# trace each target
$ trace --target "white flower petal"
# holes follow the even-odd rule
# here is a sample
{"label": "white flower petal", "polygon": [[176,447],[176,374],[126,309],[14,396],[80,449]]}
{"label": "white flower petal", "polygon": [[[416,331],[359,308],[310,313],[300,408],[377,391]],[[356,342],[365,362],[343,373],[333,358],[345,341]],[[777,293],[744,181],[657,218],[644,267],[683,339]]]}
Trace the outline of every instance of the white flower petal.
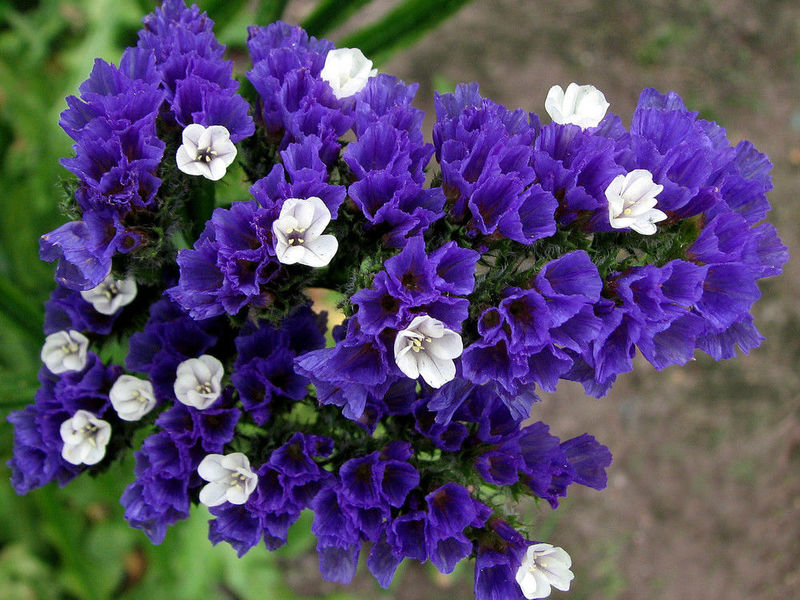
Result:
{"label": "white flower petal", "polygon": [[310,197],[308,200],[313,208],[313,215],[307,227],[306,236],[311,239],[319,237],[331,221],[331,214],[329,209],[319,197]]}
{"label": "white flower petal", "polygon": [[441,359],[447,359],[451,360],[460,356],[463,352],[463,342],[461,336],[457,333],[445,328],[442,336],[438,339],[434,338],[428,345],[428,351],[435,357]]}
{"label": "white flower petal", "polygon": [[570,83],[565,91],[559,86],[553,86],[548,92],[545,102],[545,109],[555,123],[562,124],[574,124],[584,129],[597,126],[604,117],[609,105],[604,96],[598,89],[590,85],[579,85],[575,83]]}
{"label": "white flower petal", "polygon": [[365,87],[369,78],[377,75],[377,70],[372,69],[372,63],[358,48],[339,48],[328,52],[323,68],[320,73],[320,77],[330,85],[336,98],[340,99],[354,95]]}
{"label": "white flower petal", "polygon": [[430,386],[438,389],[446,383],[454,379],[456,372],[455,363],[451,360],[445,360],[437,358],[426,352],[421,351],[417,353],[417,364],[420,375]]}
{"label": "white flower petal", "polygon": [[181,145],[176,152],[176,163],[179,170],[190,175],[200,175],[203,173],[200,169],[200,163],[195,162],[196,156],[191,154],[191,150],[185,145]]}
{"label": "white flower petal", "polygon": [[276,256],[281,264],[292,265],[301,262],[306,255],[306,249],[302,246],[293,246],[287,245],[284,247],[280,247],[276,246]]}
{"label": "white flower petal", "polygon": [[205,129],[208,136],[210,146],[217,147],[230,141],[230,135],[228,130],[224,126],[212,125]]}
{"label": "white flower petal", "polygon": [[243,453],[235,452],[224,456],[220,462],[220,465],[224,468],[230,471],[236,471],[240,469],[250,473],[250,464],[248,458]]}
{"label": "white flower petal", "polygon": [[87,444],[86,446],[87,450],[82,458],[82,462],[87,465],[92,465],[96,464],[101,461],[105,454],[106,447],[105,444],[101,446],[99,445],[94,446]]}
{"label": "white flower petal", "polygon": [[184,128],[182,134],[182,143],[188,146],[191,151],[192,148],[196,149],[206,129],[203,125],[193,123]]}
{"label": "white flower petal", "polygon": [[395,351],[395,361],[399,369],[408,377],[412,379],[417,379],[420,375],[419,369],[417,364],[416,353],[411,351],[411,346],[407,346],[399,352]]}
{"label": "white flower petal", "polygon": [[212,507],[220,505],[226,502],[226,496],[229,486],[220,482],[213,482],[209,483],[202,488],[199,495],[199,501],[203,504],[209,507]]}
{"label": "white flower petal", "polygon": [[222,466],[221,462],[224,456],[220,454],[210,454],[205,456],[198,466],[197,470],[200,477],[206,481],[212,482],[221,479],[226,476],[227,470]]}
{"label": "white flower petal", "polygon": [[250,495],[246,491],[243,487],[232,486],[227,489],[226,495],[226,500],[233,504],[240,505],[245,503]]}
{"label": "white flower petal", "polygon": [[314,204],[309,199],[305,200],[291,198],[286,201],[295,200],[287,210],[287,214],[291,214],[296,219],[297,223],[296,228],[303,231],[306,237],[310,237],[307,231],[313,220],[315,212]]}
{"label": "white flower petal", "polygon": [[218,158],[215,158],[210,161],[207,166],[208,170],[208,174],[203,173],[207,178],[213,181],[216,181],[220,179],[224,176],[226,172],[227,166],[223,161]]}
{"label": "white flower petal", "polygon": [[303,246],[306,251],[302,260],[298,261],[301,264],[316,268],[324,267],[328,265],[338,250],[338,241],[335,236],[327,234],[307,242]]}

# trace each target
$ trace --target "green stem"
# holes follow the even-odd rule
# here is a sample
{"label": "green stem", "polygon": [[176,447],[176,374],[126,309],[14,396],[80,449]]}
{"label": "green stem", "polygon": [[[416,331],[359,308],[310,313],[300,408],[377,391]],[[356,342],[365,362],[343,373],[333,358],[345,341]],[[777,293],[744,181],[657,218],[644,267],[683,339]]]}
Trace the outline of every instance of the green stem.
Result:
{"label": "green stem", "polygon": [[262,25],[266,25],[278,20],[282,17],[286,6],[288,4],[288,0],[263,0],[259,3],[256,15],[256,24]]}
{"label": "green stem", "polygon": [[318,37],[323,35],[332,30],[337,26],[343,23],[355,12],[360,8],[370,3],[373,0],[324,0],[316,6],[314,10],[305,20],[302,25],[305,30],[310,34]]}

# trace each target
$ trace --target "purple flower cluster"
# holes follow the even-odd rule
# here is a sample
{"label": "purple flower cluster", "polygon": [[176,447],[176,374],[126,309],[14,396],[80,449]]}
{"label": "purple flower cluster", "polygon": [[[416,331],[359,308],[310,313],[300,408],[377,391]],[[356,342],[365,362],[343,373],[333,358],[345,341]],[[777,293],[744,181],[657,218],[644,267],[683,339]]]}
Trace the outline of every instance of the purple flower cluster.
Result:
{"label": "purple flower cluster", "polygon": [[63,486],[85,469],[85,465],[73,465],[62,458],[63,441],[60,432],[61,424],[80,410],[88,411],[101,418],[108,413],[113,416],[113,411],[109,411],[108,389],[122,370],[116,366],[106,367],[94,353],[89,353],[85,367],[80,371],[74,371],[55,375],[44,366],[40,369],[39,378],[41,386],[37,392],[33,403],[20,411],[13,412],[8,418],[15,428],[14,454],[8,464],[12,472],[11,482],[17,493],[23,494],[54,481]]}
{"label": "purple flower cluster", "polygon": [[324,335],[317,315],[307,307],[302,307],[284,321],[279,330],[267,322],[247,325],[235,340],[237,354],[232,381],[237,390],[244,409],[257,425],[266,425],[272,413],[272,406],[302,400],[307,394],[308,379],[295,371],[294,357],[325,346]]}
{"label": "purple flower cluster", "polygon": [[210,509],[215,518],[210,522],[209,539],[215,544],[224,541],[228,542],[241,556],[263,539],[267,549],[273,550],[285,544],[290,526],[296,522],[303,510],[310,507],[312,501],[332,480],[331,474],[319,466],[315,459],[329,457],[334,447],[330,438],[305,434],[297,432],[285,444],[272,451],[268,459],[258,470],[258,487],[244,505],[234,505],[229,503]]}
{"label": "purple flower cluster", "polygon": [[[9,416],[16,430],[12,483],[21,494],[55,479],[62,484],[104,457],[109,434],[115,457],[143,422],[156,425],[135,453],[135,478],[121,498],[127,520],[157,544],[197,501],[211,508],[210,542],[228,542],[241,556],[262,541],[271,550],[283,545],[302,511],[311,508],[322,577],[344,583],[354,578],[362,546],[368,544],[367,568],[385,588],[404,559],[428,561],[447,574],[464,558],[475,557],[475,595],[479,600],[542,597],[572,580],[569,555],[533,537],[507,507],[524,494],[556,508],[573,483],[603,490],[612,453],[588,433],[562,440],[542,421],[530,422],[539,389],[552,393],[562,379],[581,382],[589,394],[602,397],[639,352],[658,369],[689,361],[697,349],[721,360],[762,342],[749,311],[760,295],[757,280],[779,274],[788,255],[767,215],[770,161],[747,141],[732,147],[723,129],[688,110],[677,95],[644,90],[629,128],[611,113],[601,92],[588,86],[569,88],[583,100],[571,106],[554,87],[545,104],[553,123],[480,97],[477,84],[459,85],[453,94],[436,95],[432,145],[422,135],[423,112],[411,105],[418,87],[377,72],[359,50],[340,48],[283,22],[249,29],[254,119],[205,14],[179,0],[168,0],[145,19],[137,48],[127,49],[118,67],[99,61],[62,116],[62,126],[75,141],[75,157],[63,162],[78,178],[75,197],[82,218],[41,237],[42,258],[58,260],[57,287],[46,305],[44,362],[56,371],[88,358],[84,368],[54,374],[43,367],[34,404]],[[125,319],[101,315],[76,291],[94,287],[108,275],[116,252],[158,262],[146,272],[145,296],[131,304]],[[237,155],[249,180],[250,199],[192,214],[190,175],[209,174],[208,192]],[[103,365],[87,344],[102,355],[108,334],[130,343],[125,368]],[[327,316],[312,301],[337,292],[344,319],[326,343]],[[103,308],[114,300],[113,283],[88,295]],[[181,128],[189,128],[180,150],[171,152]],[[141,273],[118,257],[117,270]]]}
{"label": "purple flower cluster", "polygon": [[469,303],[462,296],[472,291],[474,284],[474,271],[478,253],[450,242],[428,255],[423,238],[418,236],[408,241],[402,252],[385,261],[385,269],[375,275],[372,286],[353,295],[352,302],[360,309],[349,322],[344,336],[334,347],[310,352],[297,359],[297,369],[310,378],[316,388],[318,401],[322,404],[332,404],[344,407],[343,415],[356,421],[362,417],[367,406],[383,415],[391,410],[382,399],[391,387],[405,378],[395,364],[391,348],[398,331],[408,325],[415,316],[422,314],[437,318],[448,328],[459,331],[468,314]]}
{"label": "purple flower cluster", "polygon": [[127,224],[135,222],[137,213],[154,210],[161,180],[155,175],[166,145],[156,136],[156,120],[163,97],[152,53],[130,47],[124,54],[118,67],[98,59],[90,76],[80,87],[81,98],[72,96],[67,99],[69,108],[62,113],[61,126],[75,141],[75,157],[62,160],[62,164],[78,178],[80,184],[74,196],[82,215],[81,220],[70,222],[41,237],[40,252],[42,259],[49,261],[60,260],[55,277],[58,282],[71,289],[89,289],[99,284],[111,269],[111,259],[116,252],[128,253],[143,244],[141,232]]}
{"label": "purple flower cluster", "polygon": [[254,123],[248,112],[249,104],[236,93],[239,84],[232,76],[233,63],[222,59],[226,47],[217,42],[212,30],[214,23],[205,13],[201,13],[197,6],[186,7],[183,0],[169,0],[144,19],[144,28],[140,31],[138,47],[142,49],[152,51],[167,104],[166,119],[175,122],[183,128],[195,122],[204,126],[219,125],[226,127],[233,142],[238,142],[254,133]]}
{"label": "purple flower cluster", "polygon": [[266,291],[267,284],[282,273],[282,267],[275,255],[275,244],[272,227],[286,198],[319,197],[330,211],[334,220],[345,197],[345,188],[328,183],[328,172],[320,157],[322,143],[317,136],[308,136],[301,142],[290,144],[281,154],[284,164],[276,164],[269,174],[256,182],[250,189],[255,201],[237,202],[229,209],[217,208],[192,249],[180,251],[177,260],[180,270],[180,279],[177,286],[170,290],[170,296],[199,320],[226,313],[233,316],[246,306],[265,308],[274,302],[274,295]]}
{"label": "purple flower cluster", "polygon": [[327,164],[331,164],[340,151],[341,145],[338,140],[353,124],[352,112],[335,97],[331,88],[320,76],[328,52],[334,47],[331,42],[310,37],[301,28],[279,22],[263,27],[252,26],[248,31],[248,45],[253,65],[247,76],[259,95],[257,115],[266,135],[277,142],[281,149],[310,135],[318,137],[322,143],[321,158]]}
{"label": "purple flower cluster", "polygon": [[529,120],[521,109],[512,112],[490,100],[479,97],[477,84],[459,86],[455,93],[436,97],[436,122],[433,135],[437,159],[441,165],[443,185],[452,204],[450,216],[457,221],[467,219],[470,229],[484,235],[498,234],[525,245],[555,234],[554,214],[558,203],[552,192],[541,185],[547,178],[538,177],[534,165],[534,141],[540,128],[538,118],[532,115]]}
{"label": "purple flower cluster", "polygon": [[202,481],[197,473],[198,466],[206,454],[221,452],[234,436],[234,430],[242,412],[233,405],[232,389],[228,387],[212,406],[202,411],[179,403],[161,414],[155,423],[162,429],[145,439],[140,450],[135,452],[136,465],[134,471],[136,478],[124,491],[120,500],[125,510],[125,517],[131,526],[143,530],[153,543],[161,543],[165,536],[167,527],[188,517],[192,498],[190,494],[202,485]]}

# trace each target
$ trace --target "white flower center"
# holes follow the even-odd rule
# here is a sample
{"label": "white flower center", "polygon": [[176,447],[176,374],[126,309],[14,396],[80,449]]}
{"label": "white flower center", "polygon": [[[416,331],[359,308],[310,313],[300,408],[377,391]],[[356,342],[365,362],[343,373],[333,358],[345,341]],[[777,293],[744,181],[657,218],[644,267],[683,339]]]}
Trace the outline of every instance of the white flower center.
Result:
{"label": "white flower center", "polygon": [[258,481],[258,476],[251,470],[249,461],[245,455],[237,452],[228,455],[214,454],[207,455],[198,466],[198,473],[203,480],[209,482],[200,492],[200,502],[210,507],[217,506],[226,502],[243,505],[256,488]]}
{"label": "white flower center", "polygon": [[274,221],[272,229],[276,256],[281,264],[300,264],[317,268],[327,266],[339,248],[335,236],[323,233],[331,219],[331,213],[319,197],[310,197],[305,199],[291,198],[285,200],[278,219]]}
{"label": "white flower center", "polygon": [[176,160],[179,170],[189,175],[201,176],[214,181],[221,179],[225,174],[227,169],[233,162],[237,153],[236,147],[230,140],[230,133],[225,127],[218,125],[207,127],[197,124],[190,124],[182,131],[182,143],[176,154]]}
{"label": "white flower center", "polygon": [[135,280],[131,277],[127,277],[122,280],[116,280],[110,273],[99,285],[90,290],[80,292],[83,299],[90,303],[97,312],[106,315],[111,315],[117,312],[120,308],[129,304],[135,299],[137,292],[137,288]]}
{"label": "white flower center", "polygon": [[130,375],[122,375],[113,384],[109,393],[109,398],[112,406],[122,420],[131,421],[138,421],[156,406],[156,401],[152,385],[149,381],[140,379]]}
{"label": "white flower center", "polygon": [[655,223],[669,218],[664,212],[655,208],[657,201],[656,196],[663,191],[663,186],[655,183],[650,172],[643,169],[636,169],[625,175],[618,175],[607,187],[605,193],[608,203],[609,223],[613,229],[620,229],[629,228],[643,235],[651,235],[656,232]]}
{"label": "white flower center", "polygon": [[89,340],[80,332],[73,330],[63,330],[47,336],[40,355],[43,362],[50,371],[55,374],[74,371],[80,371],[86,366]]}
{"label": "white flower center", "polygon": [[187,359],[178,365],[176,372],[176,379],[174,385],[174,391],[177,398],[182,403],[200,410],[204,410],[213,404],[220,395],[222,390],[221,381],[224,374],[222,363],[214,357],[209,355],[204,355],[198,358]]}
{"label": "white flower center", "polygon": [[550,596],[552,586],[562,591],[567,591],[574,576],[570,570],[571,564],[571,558],[562,548],[542,543],[538,543],[529,546],[516,575],[516,580],[519,585],[524,597],[529,600],[539,599]]}
{"label": "white flower center", "polygon": [[62,458],[71,464],[77,465],[81,464],[92,465],[98,463],[105,456],[105,449],[110,438],[111,429],[108,423],[96,417],[93,413],[83,410],[79,410],[70,418],[63,422],[60,428],[60,435],[64,444],[62,448]]}
{"label": "white flower center", "polygon": [[438,388],[454,378],[456,372],[454,360],[463,352],[463,344],[459,334],[444,327],[443,323],[426,315],[419,315],[410,323],[408,327],[397,334],[394,345],[395,360],[398,367],[409,378],[415,379],[421,376],[431,387]]}

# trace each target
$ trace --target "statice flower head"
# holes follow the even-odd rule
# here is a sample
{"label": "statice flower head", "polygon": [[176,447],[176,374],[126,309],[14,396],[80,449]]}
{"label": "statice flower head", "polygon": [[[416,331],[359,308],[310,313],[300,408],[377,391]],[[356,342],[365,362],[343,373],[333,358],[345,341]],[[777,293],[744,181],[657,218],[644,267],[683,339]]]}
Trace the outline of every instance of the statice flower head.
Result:
{"label": "statice flower head", "polygon": [[[612,452],[589,432],[565,439],[536,417],[542,390],[554,393],[562,380],[578,381],[590,395],[603,396],[640,355],[657,369],[690,361],[699,349],[719,360],[752,350],[763,341],[750,311],[761,295],[758,280],[779,274],[788,257],[776,229],[767,222],[770,161],[749,142],[731,144],[722,128],[690,111],[677,94],[644,90],[628,127],[594,86],[552,87],[544,104],[552,122],[481,96],[477,84],[459,84],[451,94],[436,94],[432,144],[422,132],[423,112],[414,106],[418,85],[375,70],[360,51],[309,36],[302,28],[280,22],[248,29],[249,85],[241,91],[208,16],[180,0],[167,0],[145,19],[136,47],[125,50],[118,66],[99,60],[60,120],[74,142],[74,156],[62,162],[74,177],[73,220],[40,238],[41,258],[57,262],[55,289],[46,305],[39,388],[31,405],[8,416],[15,429],[12,484],[19,493],[102,469],[133,447],[134,473],[120,500],[128,523],[159,544],[198,502],[209,507],[209,542],[230,544],[240,556],[263,544],[268,551],[284,545],[303,511],[310,510],[321,577],[344,584],[354,578],[363,551],[367,570],[387,588],[404,560],[428,561],[445,574],[473,556],[477,600],[542,598],[571,586],[571,558],[520,518],[516,503],[525,498],[557,509],[576,484],[601,491],[607,484]],[[125,350],[124,367],[102,361]]]}

